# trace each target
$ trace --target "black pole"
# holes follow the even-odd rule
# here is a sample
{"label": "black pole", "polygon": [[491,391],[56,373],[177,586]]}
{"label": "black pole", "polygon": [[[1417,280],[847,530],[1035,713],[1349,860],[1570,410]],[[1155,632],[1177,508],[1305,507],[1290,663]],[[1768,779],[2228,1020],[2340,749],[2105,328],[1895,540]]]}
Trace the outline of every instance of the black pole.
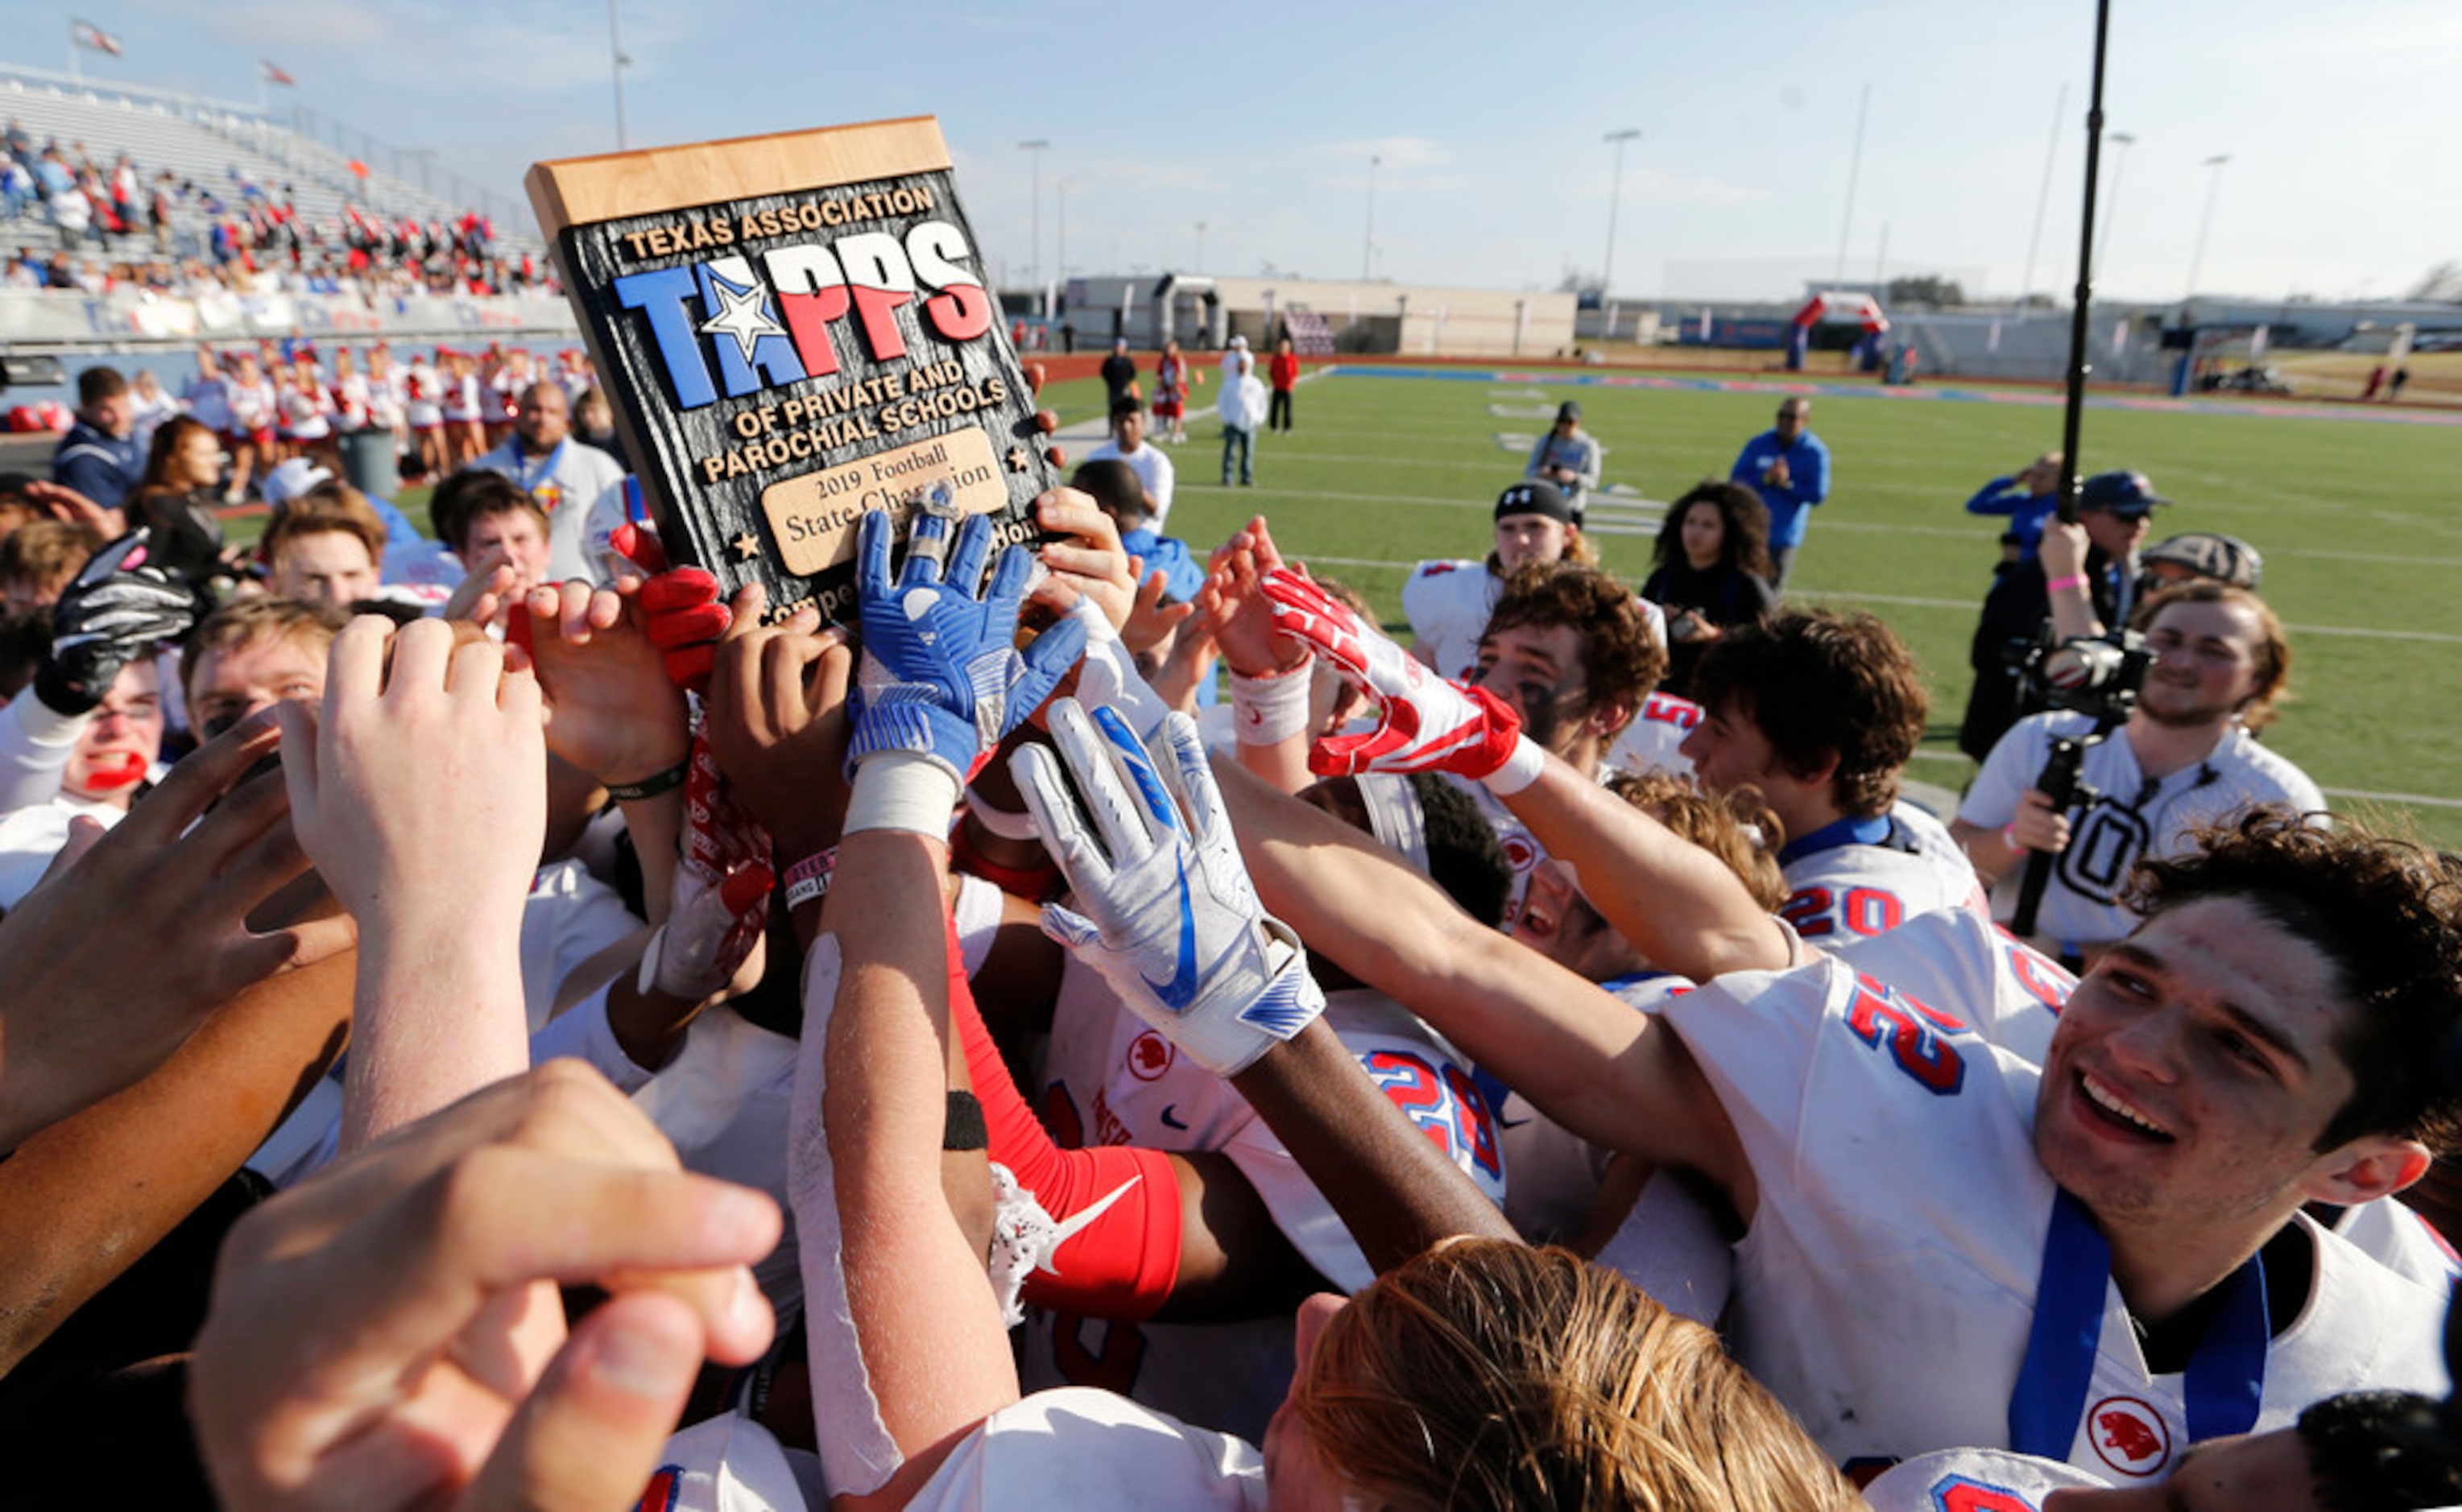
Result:
{"label": "black pole", "polygon": [[2079,257],[2066,382],[2062,474],[2058,493],[2058,517],[2064,523],[2075,523],[2078,514],[2077,492],[2079,446],[2085,381],[2091,367],[2088,359],[2094,215],[2098,187],[2100,145],[2104,121],[2103,101],[2109,0],[2096,0],[2096,26],[2089,105]]}

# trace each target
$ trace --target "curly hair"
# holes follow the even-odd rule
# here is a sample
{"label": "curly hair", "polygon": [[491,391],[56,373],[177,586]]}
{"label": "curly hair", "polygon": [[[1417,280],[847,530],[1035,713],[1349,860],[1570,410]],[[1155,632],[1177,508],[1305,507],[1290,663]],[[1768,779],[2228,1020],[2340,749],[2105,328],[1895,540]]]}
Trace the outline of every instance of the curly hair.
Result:
{"label": "curly hair", "polygon": [[1683,522],[1695,503],[1709,502],[1718,510],[1722,528],[1719,567],[1743,571],[1766,580],[1774,575],[1768,553],[1769,511],[1755,490],[1731,481],[1705,479],[1669,506],[1654,543],[1652,564],[1657,569],[1689,564],[1682,540]]}
{"label": "curly hair", "polygon": [[1898,794],[1899,773],[1922,736],[1930,706],[1919,670],[1904,644],[1879,620],[1868,614],[1788,608],[1762,622],[1731,629],[1703,654],[1688,692],[1695,701],[1724,715],[1748,717],[1790,774],[1814,774],[1834,757],[1833,800],[1847,815],[1871,819],[1888,811]]}
{"label": "curly hair", "polygon": [[2145,860],[2132,877],[2125,902],[2144,916],[2212,898],[2235,898],[2332,962],[2343,991],[2355,1007],[2338,1035],[2338,1049],[2356,1080],[2354,1094],[2316,1141],[2321,1153],[2369,1134],[2417,1139],[2442,1155],[2462,1148],[2462,1099],[2442,1078],[2440,1054],[2462,1014],[2462,875],[2423,845],[2346,821],[2330,830],[2283,806],[2260,807],[2199,832],[2194,848],[2167,860]]}
{"label": "curly hair", "polygon": [[1667,653],[1652,633],[1634,595],[1604,570],[1569,561],[1523,565],[1508,579],[1482,633],[1482,640],[1503,630],[1527,626],[1543,629],[1564,625],[1574,629],[1580,638],[1585,683],[1591,708],[1620,702],[1631,715],[1667,671]]}
{"label": "curly hair", "polygon": [[1688,779],[1658,771],[1615,776],[1606,784],[1611,793],[1653,818],[1676,836],[1708,851],[1741,881],[1761,909],[1776,914],[1791,893],[1775,855],[1782,827],[1755,794],[1747,791],[1717,795],[1696,789]]}
{"label": "curly hair", "polygon": [[1666,1512],[1848,1512],[1862,1502],[1781,1404],[1724,1352],[1710,1330],[1673,1313],[1626,1279],[1560,1248],[1458,1238],[1392,1269],[1329,1320],[1290,1399],[1307,1441],[1327,1469],[1352,1489],[1391,1506],[1416,1508],[1631,1508]]}
{"label": "curly hair", "polygon": [[2284,697],[2292,662],[2292,650],[2281,624],[2272,610],[2255,592],[2215,579],[2194,579],[2176,584],[2149,596],[2132,615],[2132,624],[2141,630],[2149,630],[2155,619],[2170,606],[2186,603],[2214,603],[2246,607],[2257,619],[2260,635],[2254,653],[2257,665],[2257,689],[2237,713],[2241,723],[2252,731],[2262,729],[2273,720]]}

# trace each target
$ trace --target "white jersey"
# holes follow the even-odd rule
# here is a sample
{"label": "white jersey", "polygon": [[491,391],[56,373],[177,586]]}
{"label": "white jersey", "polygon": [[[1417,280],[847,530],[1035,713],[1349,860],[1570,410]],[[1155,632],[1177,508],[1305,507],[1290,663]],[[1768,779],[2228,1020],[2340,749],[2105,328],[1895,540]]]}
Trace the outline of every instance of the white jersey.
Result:
{"label": "white jersey", "polygon": [[405,379],[400,370],[390,368],[382,373],[373,373],[367,375],[367,424],[379,429],[392,430],[404,422]]}
{"label": "white jersey", "polygon": [[1465,682],[1478,671],[1479,648],[1491,613],[1502,590],[1502,581],[1480,561],[1423,561],[1415,567],[1402,589],[1404,614],[1428,664],[1443,677]]}
{"label": "white jersey", "polygon": [[[2253,805],[2281,803],[2304,813],[2324,811],[2325,801],[2318,787],[2289,760],[2257,742],[2245,729],[2234,724],[2205,761],[2149,782],[2138,763],[2127,728],[2086,751],[2081,777],[2102,796],[2072,820],[2071,841],[2051,869],[2037,925],[2040,936],[2070,944],[2100,944],[2127,937],[2138,920],[2119,900],[2139,860],[2172,857],[2188,849],[2192,832]],[[1960,806],[1958,819],[1990,831],[2013,821],[2021,797],[2040,777],[2055,734],[2084,734],[2092,727],[2085,715],[2055,713],[2031,716],[2017,723],[1994,748]],[[1993,897],[1996,915],[2005,921],[2013,915],[2026,867],[2013,865]]]}
{"label": "white jersey", "polygon": [[443,420],[453,423],[464,423],[479,418],[480,382],[476,374],[466,373],[443,377],[440,396]]}
{"label": "white jersey", "polygon": [[[1785,973],[1735,973],[1669,1003],[1662,1019],[1681,1034],[1729,1116],[1758,1180],[1759,1204],[1738,1256],[1732,1336],[1739,1359],[1789,1407],[1825,1450],[1843,1462],[1895,1459],[1955,1446],[2007,1447],[2009,1404],[2024,1359],[2056,1190],[2032,1153],[2038,1071],[1954,1017],[1831,957]],[[2317,1260],[2308,1304],[2268,1348],[2257,1433],[2290,1425],[2303,1407],[2338,1391],[2375,1386],[2444,1394],[2443,1294],[2399,1276],[2301,1217]],[[2087,1401],[2065,1459],[2090,1471],[2146,1480],[2166,1474],[2188,1438],[2183,1377],[2149,1374],[2117,1288],[2107,1283]]]}
{"label": "white jersey", "polygon": [[1162,533],[1173,500],[1176,485],[1176,472],[1173,462],[1160,447],[1150,442],[1142,442],[1134,454],[1121,452],[1115,440],[1107,439],[1087,454],[1086,460],[1115,459],[1126,463],[1137,474],[1142,487],[1155,502],[1151,527],[1158,534]]}
{"label": "white jersey", "polygon": [[567,860],[541,866],[526,902],[521,929],[521,960],[529,1031],[536,1033],[555,1014],[566,977],[594,955],[646,926],[627,909],[618,892],[592,876],[580,861]]}
{"label": "white jersey", "polygon": [[256,384],[235,381],[227,389],[233,434],[250,435],[271,428],[276,418],[278,402],[274,385],[261,378]]}
{"label": "white jersey", "polygon": [[355,431],[370,425],[374,390],[368,375],[355,372],[337,379],[333,389],[340,422],[344,428]]}
{"label": "white jersey", "polygon": [[1843,820],[1783,846],[1778,856],[1790,895],[1779,911],[1803,938],[1817,945],[1831,937],[1878,935],[1916,916],[1944,908],[1966,907],[1981,912],[1985,902],[1971,863],[1931,817],[1902,802],[1889,815],[1871,820]]}
{"label": "white jersey", "polygon": [[2107,1489],[2113,1482],[2070,1465],[1999,1450],[1957,1449],[1923,1455],[1891,1468],[1865,1489],[1864,1500],[1874,1512],[2044,1512],[2045,1500],[2061,1489]]}
{"label": "white jersey", "polygon": [[[1346,1293],[1367,1287],[1374,1273],[1328,1203],[1231,1083],[1181,1059],[1170,1043],[1120,1006],[1100,975],[1072,959],[1066,965],[1055,1014],[1041,1111],[1057,1142],[1066,1145],[1130,1144],[1168,1150],[1222,1152],[1247,1177],[1285,1238],[1326,1278]],[[1288,1316],[1221,1326],[1114,1322],[1030,1310],[1022,1352],[1028,1385],[1096,1385],[1189,1419],[1258,1436],[1285,1395],[1295,1362]],[[1492,1199],[1501,1202],[1506,1169],[1489,1108],[1469,1073],[1470,1062],[1421,1022],[1378,992],[1355,990],[1329,993],[1325,1019],[1388,1097]]]}
{"label": "white jersey", "polygon": [[1140,1512],[1150,1508],[1189,1509],[1194,1512],[1262,1512],[1267,1503],[1263,1460],[1255,1446],[1239,1438],[1189,1425],[1108,1392],[1081,1388],[1040,1391],[993,1414],[955,1444],[932,1478],[905,1503],[909,1512]]}
{"label": "white jersey", "polygon": [[1617,772],[1639,777],[1657,773],[1689,779],[1694,774],[1693,763],[1679,751],[1680,744],[1698,724],[1704,713],[1699,705],[1670,693],[1652,692],[1645,697],[1641,710],[1620,734],[1604,759],[1604,764]]}

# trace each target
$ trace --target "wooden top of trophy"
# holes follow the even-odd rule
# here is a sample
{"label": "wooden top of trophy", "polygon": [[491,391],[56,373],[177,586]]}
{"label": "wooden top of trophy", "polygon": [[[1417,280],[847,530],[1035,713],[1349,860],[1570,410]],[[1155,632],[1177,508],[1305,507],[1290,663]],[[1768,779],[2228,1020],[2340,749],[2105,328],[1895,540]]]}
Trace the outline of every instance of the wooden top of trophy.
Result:
{"label": "wooden top of trophy", "polygon": [[544,233],[551,242],[565,227],[627,216],[637,216],[953,167],[936,117],[914,117],[538,162],[526,177],[526,186]]}

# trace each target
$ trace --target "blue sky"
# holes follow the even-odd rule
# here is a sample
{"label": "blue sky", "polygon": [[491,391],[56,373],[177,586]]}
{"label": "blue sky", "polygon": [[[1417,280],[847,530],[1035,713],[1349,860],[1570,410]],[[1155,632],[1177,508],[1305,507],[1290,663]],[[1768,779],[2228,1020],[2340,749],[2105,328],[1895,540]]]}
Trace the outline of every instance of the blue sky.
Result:
{"label": "blue sky", "polygon": [[[1375,271],[1398,280],[1543,288],[1604,258],[1613,156],[1602,134],[1635,127],[1622,180],[1613,287],[1631,295],[1786,292],[1837,264],[1859,92],[1872,93],[1845,263],[1849,277],[1870,276],[1886,231],[1890,272],[1943,271],[2004,295],[2020,286],[2059,90],[2068,97],[2033,287],[2065,291],[2073,278],[2093,10],[2087,0],[1500,4],[874,4],[621,0],[635,146],[916,114],[940,117],[981,239],[1013,274],[1059,266],[1060,183],[1067,182],[1067,265],[1079,273],[1192,266],[1202,220],[1206,271],[1357,277],[1362,264],[1373,155]],[[2443,154],[2462,139],[2462,95],[2446,75],[2462,50],[2462,7],[2450,0],[2361,0],[2335,8],[2282,0],[2116,0],[2106,126],[2132,134],[2102,288],[2119,297],[2177,298],[2187,278],[2214,155],[2227,154],[2199,285],[2208,292],[2389,297],[2462,247],[2462,201]],[[297,99],[510,193],[529,160],[615,147],[605,0],[90,0],[80,14],[124,36],[124,59],[85,55],[89,72],[251,99],[259,55],[298,76]],[[59,68],[65,48],[36,45],[21,19],[8,48],[12,61]],[[1033,242],[1027,138],[1043,138],[1040,257]]]}

